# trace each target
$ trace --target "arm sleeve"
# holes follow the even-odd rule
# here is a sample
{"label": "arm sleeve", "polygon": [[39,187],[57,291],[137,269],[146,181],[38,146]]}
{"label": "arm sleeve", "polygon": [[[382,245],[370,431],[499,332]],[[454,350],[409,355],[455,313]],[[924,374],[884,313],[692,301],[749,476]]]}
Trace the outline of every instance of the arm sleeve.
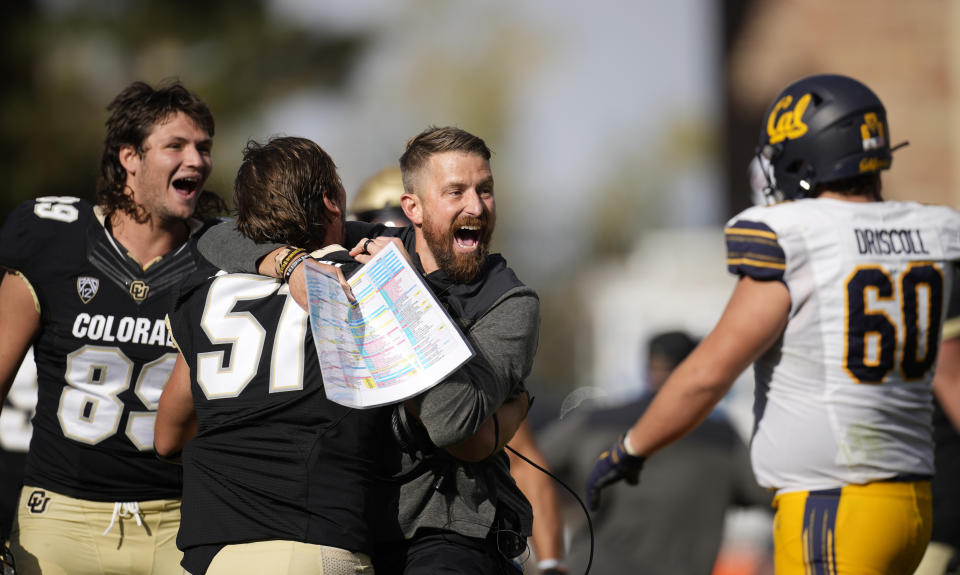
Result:
{"label": "arm sleeve", "polygon": [[746,220],[739,220],[729,225],[725,231],[728,271],[734,275],[747,276],[759,281],[783,281],[786,268],[786,260],[785,253],[774,230],[764,223]]}
{"label": "arm sleeve", "polygon": [[[235,220],[227,220],[222,223],[212,226],[201,235],[198,241],[198,248],[202,256],[217,267],[231,273],[258,273],[258,264],[262,258],[271,252],[286,245],[279,243],[258,243],[246,237],[236,229]],[[361,222],[346,222],[345,248],[349,250],[354,245],[364,238],[382,235],[399,235],[399,232],[392,233],[381,224],[369,224]]]}
{"label": "arm sleeve", "polygon": [[357,221],[347,221],[345,227],[345,242],[344,247],[349,250],[363,239],[368,238],[374,238],[383,235],[399,235],[401,228],[392,228],[396,232],[392,234],[388,233],[388,228],[382,224],[374,224]]}
{"label": "arm sleeve", "polygon": [[44,206],[48,208],[52,203],[33,200],[22,203],[11,212],[0,231],[0,267],[17,271],[33,290],[39,306],[45,303],[44,288],[51,276],[58,274],[59,262],[66,258],[84,257],[83,242],[77,241],[85,234],[93,214],[92,208],[88,202],[72,197],[56,197],[54,202],[64,212],[43,211]]}
{"label": "arm sleeve", "polygon": [[[36,274],[41,270],[49,269],[52,262],[63,255],[65,238],[72,238],[82,233],[72,227],[86,224],[86,220],[78,221],[78,217],[68,220],[61,220],[39,217],[35,213],[36,201],[32,200],[20,204],[9,215],[0,230],[0,266],[19,271],[32,283],[37,282]],[[70,205],[75,211],[88,209],[83,204],[74,202],[76,206]]]}
{"label": "arm sleeve", "polygon": [[504,401],[523,390],[523,382],[530,372],[538,343],[539,323],[539,300],[532,290],[523,286],[507,293],[470,329],[470,339],[478,354],[441,383],[419,396],[420,418],[432,442],[439,447],[447,447],[471,437],[486,419],[497,410]]}
{"label": "arm sleeve", "polygon": [[234,220],[228,220],[206,230],[198,241],[198,248],[202,256],[219,268],[232,273],[258,273],[258,263],[263,257],[284,244],[274,243],[258,243],[244,236],[236,229]]}

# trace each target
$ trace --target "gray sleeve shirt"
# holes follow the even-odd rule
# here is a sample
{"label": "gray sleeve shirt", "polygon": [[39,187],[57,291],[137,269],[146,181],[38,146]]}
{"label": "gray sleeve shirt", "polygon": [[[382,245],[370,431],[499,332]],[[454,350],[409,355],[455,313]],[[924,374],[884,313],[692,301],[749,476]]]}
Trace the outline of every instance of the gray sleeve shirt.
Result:
{"label": "gray sleeve shirt", "polygon": [[[534,291],[524,285],[507,292],[466,331],[479,355],[443,382],[420,396],[421,420],[431,439],[439,446],[451,445],[470,437],[479,427],[505,400],[522,392],[524,380],[530,372],[538,341],[539,325],[539,301]],[[485,538],[500,507],[511,510],[519,522],[518,528],[527,537],[532,531],[532,510],[510,474],[508,457],[502,452],[482,462],[470,464],[445,458],[446,464],[433,465],[423,474],[401,485],[399,512],[400,526],[406,538],[411,538],[418,528],[447,529],[469,537]],[[405,467],[412,464],[410,456],[406,455]]]}

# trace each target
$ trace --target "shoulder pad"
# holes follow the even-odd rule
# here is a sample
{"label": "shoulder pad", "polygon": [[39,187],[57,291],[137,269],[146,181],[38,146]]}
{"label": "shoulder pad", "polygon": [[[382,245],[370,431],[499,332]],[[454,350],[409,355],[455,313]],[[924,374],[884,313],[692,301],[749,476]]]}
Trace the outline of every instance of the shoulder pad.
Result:
{"label": "shoulder pad", "polygon": [[21,204],[11,212],[0,231],[0,265],[23,271],[25,266],[31,259],[43,258],[46,253],[62,255],[65,250],[83,243],[83,235],[93,214],[92,204],[80,198],[64,196],[47,196],[28,201]]}
{"label": "shoulder pad", "polygon": [[736,275],[745,275],[757,280],[765,281],[782,279],[786,268],[785,252],[781,246],[776,232],[765,223],[744,219],[738,219],[728,225],[725,231],[727,251],[727,263],[729,272]]}

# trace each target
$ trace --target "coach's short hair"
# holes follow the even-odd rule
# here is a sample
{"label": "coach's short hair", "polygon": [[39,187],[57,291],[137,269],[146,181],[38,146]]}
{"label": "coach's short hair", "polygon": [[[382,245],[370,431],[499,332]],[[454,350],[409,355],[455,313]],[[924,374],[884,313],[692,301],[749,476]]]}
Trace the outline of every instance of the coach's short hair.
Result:
{"label": "coach's short hair", "polygon": [[325,208],[324,197],[329,197],[342,208],[345,201],[345,193],[334,163],[328,154],[312,140],[296,137],[276,137],[263,144],[250,140],[244,149],[242,162],[234,184],[234,204],[237,211],[236,227],[244,236],[259,242],[284,243],[312,250],[319,248],[329,225],[338,225]]}
{"label": "coach's short hair", "polygon": [[491,153],[483,139],[459,128],[453,127],[439,127],[431,126],[407,142],[406,149],[400,159],[400,165],[404,188],[407,193],[416,193],[413,184],[414,175],[427,163],[432,155],[447,152],[461,152],[479,155],[485,160],[490,160]]}
{"label": "coach's short hair", "polygon": [[[97,182],[97,203],[102,206],[108,217],[117,210],[127,213],[140,222],[146,221],[150,216],[136,205],[131,194],[126,193],[125,189],[127,173],[119,158],[120,149],[129,146],[133,147],[139,156],[144,153],[143,144],[156,125],[167,119],[171,115],[181,111],[192,120],[212,138],[214,134],[214,119],[206,103],[175,80],[166,80],[155,88],[144,82],[138,81],[131,84],[117,95],[107,108],[111,113],[106,123],[107,130],[100,165],[100,172]],[[216,211],[223,207],[222,199],[211,192],[201,191],[197,210],[199,214]]]}

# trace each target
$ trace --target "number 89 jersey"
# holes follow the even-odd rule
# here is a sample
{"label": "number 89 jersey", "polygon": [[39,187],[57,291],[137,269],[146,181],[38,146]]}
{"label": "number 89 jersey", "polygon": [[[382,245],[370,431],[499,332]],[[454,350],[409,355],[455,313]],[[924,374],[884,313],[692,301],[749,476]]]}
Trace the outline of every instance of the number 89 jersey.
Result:
{"label": "number 89 jersey", "polygon": [[902,476],[933,476],[933,459],[931,386],[945,308],[944,297],[953,281],[955,260],[960,259],[960,215],[948,208],[907,202],[852,202],[821,198],[750,208],[731,220],[726,229],[729,270],[735,274],[785,283],[792,299],[788,322],[780,340],[755,363],[755,425],[751,448],[752,464],[760,485],[784,491],[827,489]]}
{"label": "number 89 jersey", "polygon": [[178,467],[158,461],[152,448],[156,405],[177,356],[163,319],[171,304],[172,288],[196,268],[194,248],[188,242],[142,269],[108,233],[96,208],[86,201],[70,197],[47,197],[24,203],[12,212],[0,232],[0,266],[18,271],[31,287],[41,314],[41,328],[34,345],[38,382],[38,400],[24,483],[83,499],[105,501],[129,501],[179,497],[180,483]]}

